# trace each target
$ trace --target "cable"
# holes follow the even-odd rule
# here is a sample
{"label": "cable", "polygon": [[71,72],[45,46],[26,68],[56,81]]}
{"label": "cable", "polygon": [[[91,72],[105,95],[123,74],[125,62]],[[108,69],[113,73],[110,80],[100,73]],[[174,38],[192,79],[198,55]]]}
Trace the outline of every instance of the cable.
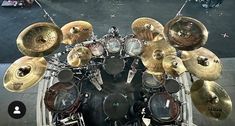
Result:
{"label": "cable", "polygon": [[175,17],[182,15],[181,14],[181,12],[185,6],[187,4],[188,0],[185,0],[184,4],[182,5],[180,9],[177,13]]}

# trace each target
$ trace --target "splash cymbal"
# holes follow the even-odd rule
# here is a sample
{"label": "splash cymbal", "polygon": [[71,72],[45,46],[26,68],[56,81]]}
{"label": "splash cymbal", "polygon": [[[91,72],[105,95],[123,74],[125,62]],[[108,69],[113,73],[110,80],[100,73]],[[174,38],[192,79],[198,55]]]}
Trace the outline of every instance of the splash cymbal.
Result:
{"label": "splash cymbal", "polygon": [[208,32],[205,26],[199,21],[193,18],[189,17],[181,16],[179,16],[171,20],[165,25],[164,30],[164,36],[167,41],[173,46],[178,49],[183,50],[193,50],[205,45],[206,42],[208,38]]}
{"label": "splash cymbal", "polygon": [[192,101],[194,105],[200,113],[208,117],[219,120],[223,120],[227,118],[231,112],[232,110],[232,102],[228,94],[227,93],[220,85],[213,81],[208,81],[198,80],[194,82],[190,90],[191,94]]}
{"label": "splash cymbal", "polygon": [[51,23],[43,22],[38,22],[40,23],[35,23],[31,25],[26,28],[18,35],[17,40],[17,46],[21,53],[28,56],[35,57],[42,57],[50,54],[58,48],[63,38],[62,32],[61,32],[60,28]]}
{"label": "splash cymbal", "polygon": [[156,75],[159,73],[164,73],[164,68],[163,70],[162,62],[164,57],[170,55],[176,55],[176,51],[174,47],[173,47],[169,44],[163,39],[160,39],[162,40],[148,42],[144,47],[143,50],[143,54],[142,52],[141,58],[143,65],[147,68],[147,72],[151,74]]}
{"label": "splash cymbal", "polygon": [[216,80],[220,77],[222,70],[222,65],[219,58],[212,52],[209,50],[205,48],[202,47],[193,51],[188,51],[188,56],[190,56],[188,60],[183,61],[184,64],[188,71],[197,77],[204,80],[208,80],[211,81]]}
{"label": "splash cymbal", "polygon": [[65,44],[69,44],[69,45],[73,44],[77,42],[81,42],[86,40],[91,37],[93,30],[92,26],[89,22],[83,21],[74,21],[69,23],[68,23],[64,25],[61,29],[63,33],[63,39],[62,43]]}
{"label": "splash cymbal", "polygon": [[76,46],[78,47],[74,47],[69,53],[67,57],[67,60],[70,66],[71,65],[73,67],[78,67],[83,66],[89,63],[90,60],[92,56],[91,52],[87,47],[81,46]]}
{"label": "splash cymbal", "polygon": [[32,57],[24,56],[17,60],[9,67],[5,73],[3,80],[4,87],[8,90],[12,92],[22,92],[30,88],[38,83],[42,78],[47,68],[47,64],[46,60],[42,57]]}
{"label": "splash cymbal", "polygon": [[142,18],[137,18],[132,24],[132,30],[133,32],[137,37],[138,38],[142,40],[148,41],[152,41],[156,36],[160,34],[161,35],[163,35],[163,30],[164,28],[162,24],[154,19],[146,17],[140,17]]}
{"label": "splash cymbal", "polygon": [[186,69],[181,59],[178,57],[174,55],[170,55],[163,58],[163,67],[166,73],[167,73],[174,77],[177,77],[182,74],[182,73],[186,71]]}

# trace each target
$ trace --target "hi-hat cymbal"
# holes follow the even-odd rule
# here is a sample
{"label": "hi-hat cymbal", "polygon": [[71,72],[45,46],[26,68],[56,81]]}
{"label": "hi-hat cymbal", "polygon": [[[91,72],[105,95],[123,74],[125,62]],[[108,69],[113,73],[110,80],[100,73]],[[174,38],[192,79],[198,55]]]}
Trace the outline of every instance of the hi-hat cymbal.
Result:
{"label": "hi-hat cymbal", "polygon": [[42,57],[50,54],[58,48],[63,38],[62,32],[59,27],[58,27],[51,23],[44,22],[40,22],[31,25],[26,28],[18,35],[17,40],[17,45],[22,54],[33,57]]}
{"label": "hi-hat cymbal", "polygon": [[141,58],[142,62],[147,69],[147,72],[154,75],[157,75],[157,73],[164,73],[164,68],[163,70],[162,62],[164,57],[170,55],[176,55],[176,51],[174,47],[173,47],[163,39],[160,39],[162,40],[148,42],[144,47],[143,52],[141,56]]}
{"label": "hi-hat cymbal", "polygon": [[205,45],[206,42],[208,38],[208,32],[205,26],[199,21],[193,18],[189,17],[181,16],[179,16],[171,20],[165,25],[164,30],[164,36],[167,41],[173,46],[178,49],[183,50],[193,50]]}
{"label": "hi-hat cymbal", "polygon": [[184,64],[188,71],[197,77],[201,79],[206,80],[212,81],[217,79],[220,77],[222,70],[222,65],[219,58],[212,52],[209,50],[205,48],[202,47],[193,51],[188,51],[188,56],[190,56],[188,60],[183,61]]}
{"label": "hi-hat cymbal", "polygon": [[166,73],[170,74],[171,76],[176,77],[180,75],[184,72],[186,71],[186,69],[181,59],[178,57],[174,55],[170,55],[168,56],[163,58],[163,67]]}
{"label": "hi-hat cymbal", "polygon": [[163,30],[164,28],[162,24],[154,19],[146,17],[140,17],[142,18],[137,18],[132,24],[132,30],[133,32],[137,37],[138,38],[142,40],[148,41],[152,41],[156,36],[160,34],[161,35],[163,35]]}
{"label": "hi-hat cymbal", "polygon": [[193,83],[193,84],[190,91],[191,93],[192,102],[199,112],[209,117],[219,120],[223,120],[227,118],[231,112],[232,110],[232,102],[228,94],[227,93],[220,85],[213,81],[208,81],[198,80]]}
{"label": "hi-hat cymbal", "polygon": [[74,47],[69,53],[67,57],[67,60],[70,66],[71,65],[73,67],[78,67],[83,66],[89,63],[90,60],[92,56],[91,52],[87,47],[81,46],[76,46],[78,47]]}
{"label": "hi-hat cymbal", "polygon": [[42,78],[47,68],[47,64],[46,60],[42,57],[32,57],[24,56],[17,60],[9,67],[5,73],[3,80],[4,87],[8,90],[12,92],[20,92],[24,91],[37,84]]}
{"label": "hi-hat cymbal", "polygon": [[76,43],[77,42],[81,42],[86,40],[91,37],[93,30],[92,26],[89,22],[83,21],[74,21],[69,23],[68,23],[64,25],[61,29],[63,33],[63,38],[64,36],[62,43],[71,45],[72,44]]}

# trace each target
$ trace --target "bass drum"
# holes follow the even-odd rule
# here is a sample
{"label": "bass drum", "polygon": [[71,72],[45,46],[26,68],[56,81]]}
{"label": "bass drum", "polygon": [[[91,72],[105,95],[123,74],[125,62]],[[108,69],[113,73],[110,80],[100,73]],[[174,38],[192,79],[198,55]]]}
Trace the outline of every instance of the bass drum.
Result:
{"label": "bass drum", "polygon": [[159,123],[167,123],[175,121],[179,116],[181,110],[180,103],[174,100],[174,99],[171,95],[166,92],[161,92],[163,93],[156,93],[151,96],[148,103],[148,108],[151,114],[152,119]]}
{"label": "bass drum", "polygon": [[79,95],[77,87],[73,84],[69,82],[58,82],[53,85],[46,91],[44,101],[46,108],[50,111],[58,113],[63,113],[61,112],[68,113],[75,112],[78,108],[80,104],[80,101],[78,95]]}
{"label": "bass drum", "polygon": [[125,64],[125,63],[124,59],[123,59],[119,57],[109,57],[105,59],[104,58],[103,68],[108,74],[112,75],[116,75],[120,73],[124,70]]}
{"label": "bass drum", "polygon": [[143,44],[139,39],[131,37],[127,37],[125,40],[124,47],[124,49],[126,53],[127,54],[131,56],[138,56],[142,53],[143,49]]}
{"label": "bass drum", "polygon": [[88,47],[91,51],[92,55],[98,57],[104,54],[104,49],[103,44],[99,43],[101,42],[95,42],[97,43],[93,43],[88,46]]}

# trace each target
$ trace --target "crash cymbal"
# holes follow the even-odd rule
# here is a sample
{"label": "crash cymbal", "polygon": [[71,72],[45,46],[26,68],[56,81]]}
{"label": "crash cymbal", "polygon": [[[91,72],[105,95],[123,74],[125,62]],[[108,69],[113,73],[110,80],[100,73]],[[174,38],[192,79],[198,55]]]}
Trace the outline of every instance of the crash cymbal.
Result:
{"label": "crash cymbal", "polygon": [[156,75],[159,73],[164,73],[164,70],[162,65],[162,61],[165,56],[172,55],[176,55],[176,51],[175,48],[174,48],[163,39],[162,39],[158,41],[153,41],[149,42],[144,46],[142,56],[141,54],[141,58],[142,62],[147,69],[147,72],[151,74]]}
{"label": "crash cymbal", "polygon": [[71,65],[73,67],[78,67],[83,66],[89,63],[90,60],[92,55],[90,50],[86,47],[82,46],[76,46],[78,47],[74,47],[69,53],[67,57],[67,60],[70,66]]}
{"label": "crash cymbal", "polygon": [[140,17],[142,18],[137,18],[132,24],[132,30],[133,32],[137,37],[138,38],[142,40],[148,41],[152,41],[156,36],[160,34],[163,35],[163,30],[164,28],[162,24],[154,19],[146,17]]}
{"label": "crash cymbal", "polygon": [[68,23],[64,25],[61,29],[63,33],[63,38],[64,36],[62,43],[65,44],[69,44],[69,45],[73,44],[77,42],[81,42],[86,40],[91,37],[93,29],[91,24],[89,22],[83,21],[75,21]]}
{"label": "crash cymbal", "polygon": [[42,57],[32,57],[24,56],[17,60],[9,67],[5,73],[3,80],[4,87],[8,90],[12,92],[20,92],[24,91],[37,84],[42,78],[47,68],[47,64],[46,60]]}
{"label": "crash cymbal", "polygon": [[20,50],[22,54],[33,57],[41,57],[50,54],[58,48],[63,38],[62,32],[61,32],[60,28],[51,23],[44,22],[40,22],[31,25],[26,28],[18,35],[17,40],[17,46],[19,50]]}
{"label": "crash cymbal", "polygon": [[184,64],[188,71],[197,77],[201,79],[206,80],[212,81],[217,79],[220,77],[222,70],[222,65],[219,58],[212,52],[209,50],[205,48],[202,47],[193,51],[188,51],[188,56],[192,57],[187,60],[183,61]]}
{"label": "crash cymbal", "polygon": [[186,69],[181,59],[178,57],[174,55],[170,55],[163,58],[163,67],[166,73],[167,73],[174,77],[177,77],[182,74],[182,73],[186,71]]}
{"label": "crash cymbal", "polygon": [[190,90],[191,94],[192,101],[194,105],[200,113],[209,117],[219,120],[223,120],[227,118],[231,112],[232,110],[232,102],[228,94],[227,93],[220,85],[213,81],[208,81],[198,80],[194,82]]}
{"label": "crash cymbal", "polygon": [[199,21],[193,18],[189,17],[181,16],[179,16],[171,20],[165,25],[164,30],[164,36],[167,41],[173,46],[178,49],[183,50],[193,50],[205,45],[206,42],[208,38],[208,32],[205,26]]}

